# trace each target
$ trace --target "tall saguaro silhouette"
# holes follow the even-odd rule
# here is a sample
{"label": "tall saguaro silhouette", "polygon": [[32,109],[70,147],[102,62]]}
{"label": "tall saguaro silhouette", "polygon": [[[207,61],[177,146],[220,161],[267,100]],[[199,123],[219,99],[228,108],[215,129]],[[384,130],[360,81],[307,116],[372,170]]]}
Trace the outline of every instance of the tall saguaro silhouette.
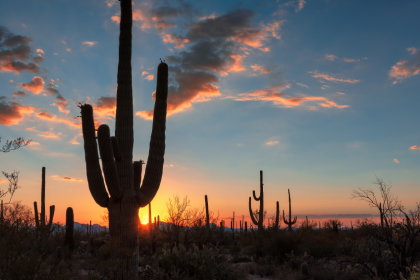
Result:
{"label": "tall saguaro silhouette", "polygon": [[291,204],[290,191],[288,188],[289,204],[289,220],[286,220],[284,213],[284,209],[283,212],[283,220],[286,225],[288,225],[288,230],[291,231],[292,231],[292,225],[296,223],[297,219],[297,215],[293,220],[293,222],[291,216],[292,216],[291,211]]}
{"label": "tall saguaro silhouette", "polygon": [[263,172],[264,171],[260,170],[260,194],[258,198],[256,197],[255,190],[253,190],[253,196],[255,200],[260,202],[259,212],[259,216],[258,221],[254,217],[251,205],[251,197],[249,197],[249,206],[250,216],[253,223],[258,226],[258,232],[261,233],[264,231],[263,223],[264,215],[264,201],[263,182]]}
{"label": "tall saguaro silhouette", "polygon": [[[109,213],[109,229],[111,236],[127,254],[119,257],[121,264],[114,279],[134,279],[137,272],[138,256],[138,227],[139,219],[138,212],[139,208],[147,206],[154,198],[159,188],[163,174],[168,86],[168,64],[160,63],[157,70],[157,80],[156,95],[149,152],[143,183],[141,185],[142,161],[133,161],[133,144],[134,140],[133,119],[132,73],[131,66],[132,42],[132,0],[120,0],[121,13],[119,45],[119,59],[117,79],[118,86],[117,93],[115,137],[111,137],[109,126],[105,124],[99,125],[96,142],[92,105],[86,104],[81,106],[81,111],[87,178],[90,191],[93,198],[97,204],[108,209]],[[97,141],[98,141],[107,190],[106,190],[98,158]]]}

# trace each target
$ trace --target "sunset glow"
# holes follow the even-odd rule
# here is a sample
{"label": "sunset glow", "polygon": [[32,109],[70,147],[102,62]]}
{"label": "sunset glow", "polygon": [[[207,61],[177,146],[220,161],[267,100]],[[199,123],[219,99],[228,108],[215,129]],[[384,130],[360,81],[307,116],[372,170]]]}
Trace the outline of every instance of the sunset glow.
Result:
{"label": "sunset glow", "polygon": [[[161,222],[167,218],[167,201],[174,195],[190,198],[191,207],[202,209],[205,195],[209,198],[209,208],[229,224],[233,211],[250,223],[248,199],[259,186],[259,171],[263,170],[265,203],[270,217],[274,216],[276,201],[280,202],[280,211],[288,209],[288,188],[291,192],[292,215],[298,215],[298,223],[306,217],[319,221],[340,216],[345,226],[362,218],[378,219],[378,211],[362,201],[349,198],[353,189],[379,189],[371,183],[377,177],[392,183],[392,191],[408,210],[416,207],[420,177],[420,114],[418,108],[420,101],[420,39],[415,30],[420,25],[419,1],[314,1],[247,1],[167,1],[133,0],[132,76],[134,137],[133,161],[144,160],[147,164],[156,95],[157,67],[162,60],[169,65],[169,84],[163,176],[159,190],[152,202],[152,220],[159,215]],[[12,199],[31,207],[40,200],[41,168],[46,167],[46,205],[56,205],[54,221],[64,223],[66,207],[73,207],[75,220],[80,223],[102,223],[103,208],[96,204],[89,190],[86,170],[80,104],[90,103],[93,108],[95,125],[108,124],[114,136],[117,100],[118,42],[121,17],[119,0],[44,2],[24,0],[20,1],[3,1],[0,5],[0,109],[1,144],[19,137],[32,140],[30,145],[1,155],[0,171],[19,171],[19,186]],[[148,225],[148,206],[138,210],[141,224]],[[0,190],[7,190],[8,183],[0,172]],[[71,24],[63,19],[74,19]]]}

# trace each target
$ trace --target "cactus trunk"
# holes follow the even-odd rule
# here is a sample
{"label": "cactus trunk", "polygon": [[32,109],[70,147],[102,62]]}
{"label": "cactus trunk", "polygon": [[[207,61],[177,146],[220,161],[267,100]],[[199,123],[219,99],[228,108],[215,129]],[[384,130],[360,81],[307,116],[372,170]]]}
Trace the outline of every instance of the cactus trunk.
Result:
{"label": "cactus trunk", "polygon": [[205,195],[205,200],[206,216],[206,226],[208,230],[210,228],[209,217],[208,199],[207,195]]}
{"label": "cactus trunk", "polygon": [[74,239],[73,235],[74,229],[74,216],[73,209],[70,207],[68,207],[66,211],[66,228],[65,241],[65,245],[69,247],[70,251],[73,251],[74,249]]}
{"label": "cactus trunk", "polygon": [[291,215],[292,217],[291,212],[291,204],[290,191],[288,188],[289,204],[289,218],[288,222],[285,218],[284,211],[283,209],[283,220],[286,225],[288,225],[288,230],[291,231],[292,231],[292,225],[296,223],[297,219],[297,217],[294,218],[292,222],[292,220]]}
{"label": "cactus trunk", "polygon": [[264,214],[264,201],[263,182],[263,172],[264,171],[260,170],[260,196],[257,198],[255,194],[255,189],[253,192],[253,196],[255,201],[260,201],[260,206],[258,216],[258,222],[255,218],[252,210],[251,203],[251,197],[249,197],[249,208],[251,220],[254,224],[258,226],[258,232],[262,234],[264,230],[263,224]]}
{"label": "cactus trunk", "polygon": [[[103,123],[98,129],[97,142],[96,140],[92,106],[88,104],[80,105],[81,111],[87,178],[90,191],[93,198],[97,204],[108,209],[109,213],[109,230],[112,237],[125,253],[121,253],[118,258],[120,265],[113,279],[134,279],[137,272],[138,254],[138,226],[139,222],[138,211],[140,207],[145,207],[152,201],[158,190],[161,182],[164,162],[166,117],[168,86],[168,65],[164,63],[159,64],[157,72],[157,82],[152,130],[147,163],[143,182],[141,182],[142,160],[133,162],[133,145],[134,141],[133,116],[132,74],[131,67],[132,33],[132,0],[120,0],[121,13],[119,45],[119,59],[117,79],[118,84],[117,93],[115,137],[111,137],[109,127]],[[98,158],[97,144],[99,144],[100,157],[102,161],[103,176]],[[106,183],[105,189],[104,178]]]}
{"label": "cactus trunk", "polygon": [[41,235],[41,240],[46,241],[47,234],[48,234],[51,228],[53,220],[55,209],[55,205],[51,205],[50,208],[50,212],[49,221],[47,225],[46,223],[45,212],[45,176],[46,168],[42,166],[42,174],[41,195],[41,212],[39,216],[38,213],[37,202],[34,202],[35,221],[37,230]]}

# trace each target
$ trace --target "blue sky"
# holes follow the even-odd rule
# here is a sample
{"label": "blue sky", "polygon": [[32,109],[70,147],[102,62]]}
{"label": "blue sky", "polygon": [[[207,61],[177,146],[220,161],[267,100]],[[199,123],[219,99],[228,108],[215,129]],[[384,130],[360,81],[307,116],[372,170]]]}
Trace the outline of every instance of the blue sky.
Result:
{"label": "blue sky", "polygon": [[[363,202],[349,199],[352,190],[358,188],[374,188],[375,175],[393,184],[392,189],[409,209],[415,205],[419,179],[420,141],[418,105],[420,80],[420,39],[415,32],[420,20],[416,13],[420,7],[419,1],[199,1],[135,1],[133,8],[133,56],[132,60],[135,121],[134,159],[146,159],[151,130],[150,112],[153,108],[152,94],[155,90],[156,67],[162,58],[170,67],[170,86],[164,178],[155,202],[156,214],[165,214],[165,201],[174,194],[188,195],[193,206],[202,207],[204,194],[208,194],[213,211],[219,210],[223,219],[235,211],[237,215],[248,215],[248,199],[253,189],[258,189],[259,171],[263,169],[267,209],[274,213],[275,201],[280,201],[280,209],[287,208],[287,189],[291,189],[294,214],[377,214]],[[0,4],[0,22],[3,38],[0,42],[0,97],[0,120],[2,141],[22,136],[33,141],[32,145],[2,156],[0,170],[8,172],[19,169],[22,189],[17,191],[14,198],[28,205],[39,199],[41,166],[47,167],[47,205],[56,204],[57,219],[63,221],[66,207],[72,206],[81,217],[79,222],[98,221],[103,210],[93,202],[87,187],[78,102],[93,104],[97,121],[110,125],[113,132],[118,57],[119,1],[84,1],[14,1]],[[5,189],[8,183],[2,178],[0,188]]]}

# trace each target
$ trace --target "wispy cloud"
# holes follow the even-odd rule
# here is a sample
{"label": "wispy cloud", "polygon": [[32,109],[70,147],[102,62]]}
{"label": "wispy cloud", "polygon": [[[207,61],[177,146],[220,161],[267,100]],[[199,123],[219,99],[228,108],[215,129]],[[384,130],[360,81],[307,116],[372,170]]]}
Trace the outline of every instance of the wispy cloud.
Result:
{"label": "wispy cloud", "polygon": [[291,97],[287,94],[280,92],[286,88],[291,86],[289,85],[283,87],[278,87],[280,86],[264,89],[258,90],[248,93],[242,93],[237,96],[229,96],[225,97],[233,100],[240,101],[256,101],[273,102],[273,104],[289,108],[294,107],[301,106],[308,102],[317,102],[318,105],[322,107],[329,108],[333,107],[340,108],[346,108],[350,106],[346,105],[339,105],[332,101],[324,97],[318,96],[308,96],[301,94],[301,97]]}
{"label": "wispy cloud", "polygon": [[325,60],[333,61],[337,59],[337,56],[335,55],[329,54],[325,54]]}
{"label": "wispy cloud", "polygon": [[256,64],[249,66],[255,71],[257,71],[261,73],[262,74],[269,74],[274,71],[276,70],[272,68],[266,68],[260,65]]}
{"label": "wispy cloud", "polygon": [[346,62],[350,62],[348,63],[360,61],[360,59],[355,59],[346,58],[342,59]]}
{"label": "wispy cloud", "polygon": [[420,50],[413,47],[406,49],[411,52],[414,56],[407,60],[397,62],[397,64],[391,67],[391,69],[389,72],[389,77],[393,79],[395,79],[392,84],[395,84],[402,81],[407,78],[412,76],[417,75],[420,73]]}
{"label": "wispy cloud", "polygon": [[81,44],[84,44],[89,46],[93,46],[98,43],[95,41],[86,41]]}
{"label": "wispy cloud", "polygon": [[296,13],[302,10],[304,7],[306,3],[306,1],[304,0],[298,0],[298,5],[295,10]]}
{"label": "wispy cloud", "polygon": [[56,134],[52,131],[47,131],[43,132],[37,135],[42,137],[44,138],[53,139],[60,139],[61,132],[60,132]]}
{"label": "wispy cloud", "polygon": [[277,141],[269,141],[265,143],[266,145],[270,146],[279,144],[279,142]]}
{"label": "wispy cloud", "polygon": [[400,162],[396,159],[393,159],[393,162],[398,163]]}
{"label": "wispy cloud", "polygon": [[308,73],[312,74],[312,77],[322,79],[333,82],[341,82],[352,83],[356,83],[360,82],[360,80],[352,79],[342,79],[334,77],[334,75],[332,75],[325,73],[321,73],[317,70],[313,71],[308,71]]}
{"label": "wispy cloud", "polygon": [[310,87],[306,85],[301,83],[296,83],[297,85],[307,88],[308,88]]}
{"label": "wispy cloud", "polygon": [[152,74],[147,75],[144,79],[149,80],[150,81],[154,79],[154,75]]}
{"label": "wispy cloud", "polygon": [[62,177],[59,175],[52,175],[51,177],[57,180],[62,180],[76,182],[83,182],[83,180],[78,178],[73,178],[68,176],[64,176]]}
{"label": "wispy cloud", "polygon": [[346,94],[342,92],[337,92],[337,94],[344,95]]}

